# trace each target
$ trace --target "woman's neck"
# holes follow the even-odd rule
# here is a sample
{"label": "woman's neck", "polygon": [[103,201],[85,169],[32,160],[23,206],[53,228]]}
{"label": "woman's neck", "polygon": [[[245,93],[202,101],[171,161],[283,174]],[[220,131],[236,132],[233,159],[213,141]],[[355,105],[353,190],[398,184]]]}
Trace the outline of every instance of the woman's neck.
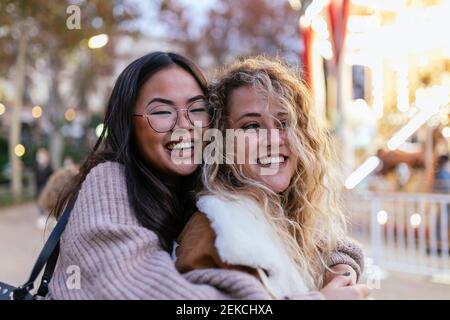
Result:
{"label": "woman's neck", "polygon": [[180,184],[182,177],[172,176],[164,175],[160,175],[160,178],[163,183],[171,190],[175,191],[177,187]]}

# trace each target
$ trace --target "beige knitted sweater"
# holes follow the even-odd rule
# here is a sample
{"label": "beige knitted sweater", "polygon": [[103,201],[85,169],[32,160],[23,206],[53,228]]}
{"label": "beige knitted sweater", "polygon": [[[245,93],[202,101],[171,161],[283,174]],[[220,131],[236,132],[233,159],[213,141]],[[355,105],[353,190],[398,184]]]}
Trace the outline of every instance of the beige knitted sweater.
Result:
{"label": "beige knitted sweater", "polygon": [[[157,237],[154,232],[140,225],[135,217],[129,204],[124,174],[122,165],[114,162],[105,162],[92,169],[83,183],[69,221],[61,239],[60,255],[55,272],[49,286],[48,299],[271,299],[260,282],[254,277],[241,271],[217,269],[203,269],[181,274],[176,270],[170,254],[160,248]],[[362,253],[359,248],[351,245],[338,248],[329,265],[344,263],[349,264],[360,274],[362,266]],[[316,292],[311,292],[297,298],[312,299],[319,299],[323,296]]]}

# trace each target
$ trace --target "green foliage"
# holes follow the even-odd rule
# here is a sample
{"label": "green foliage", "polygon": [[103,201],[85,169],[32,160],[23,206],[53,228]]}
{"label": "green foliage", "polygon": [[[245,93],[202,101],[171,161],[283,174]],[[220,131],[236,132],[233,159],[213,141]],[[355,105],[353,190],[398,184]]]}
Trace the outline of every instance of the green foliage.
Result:
{"label": "green foliage", "polygon": [[88,128],[90,128],[95,129],[99,124],[103,122],[103,115],[97,114],[93,114],[89,122]]}
{"label": "green foliage", "polygon": [[34,201],[35,198],[34,195],[28,192],[24,192],[19,198],[15,199],[11,193],[11,192],[5,190],[4,192],[0,192],[0,208],[16,204],[24,203]]}
{"label": "green foliage", "polygon": [[8,143],[7,139],[1,136],[0,137],[0,184],[3,183],[7,181],[3,174],[4,172],[4,170],[8,162]]}
{"label": "green foliage", "polygon": [[63,154],[63,157],[70,157],[74,162],[79,164],[83,162],[90,151],[88,145],[84,139],[77,140],[73,139],[66,139],[65,146]]}

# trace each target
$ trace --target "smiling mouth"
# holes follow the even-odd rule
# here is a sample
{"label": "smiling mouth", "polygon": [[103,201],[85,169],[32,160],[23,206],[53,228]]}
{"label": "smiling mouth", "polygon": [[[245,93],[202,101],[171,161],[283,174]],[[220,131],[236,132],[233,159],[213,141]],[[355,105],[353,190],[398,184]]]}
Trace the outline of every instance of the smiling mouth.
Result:
{"label": "smiling mouth", "polygon": [[172,142],[167,145],[167,149],[170,151],[186,151],[190,150],[194,148],[194,143],[191,141],[183,141],[179,142]]}
{"label": "smiling mouth", "polygon": [[283,166],[286,162],[288,158],[287,156],[281,155],[277,155],[279,156],[274,156],[258,158],[257,163],[261,166],[265,167],[269,167],[273,165]]}
{"label": "smiling mouth", "polygon": [[194,157],[194,142],[190,140],[184,141],[174,141],[167,144],[166,147],[170,155],[170,157],[174,157],[176,159],[186,158],[190,158]]}

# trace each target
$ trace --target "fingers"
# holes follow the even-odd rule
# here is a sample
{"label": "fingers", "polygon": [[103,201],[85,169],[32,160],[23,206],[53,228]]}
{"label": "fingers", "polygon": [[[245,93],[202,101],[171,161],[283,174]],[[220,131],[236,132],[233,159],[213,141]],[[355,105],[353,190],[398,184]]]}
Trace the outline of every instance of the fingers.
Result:
{"label": "fingers", "polygon": [[368,298],[370,292],[368,286],[363,284],[358,284],[353,286],[357,291],[360,297],[361,295],[362,299],[364,299]]}
{"label": "fingers", "polygon": [[336,288],[345,287],[351,285],[352,281],[352,278],[349,276],[345,276],[341,275],[333,278],[325,287],[330,288]]}
{"label": "fingers", "polygon": [[367,286],[368,285],[358,284],[358,285],[354,285],[346,288],[343,288],[347,290],[347,291],[349,299],[354,300],[358,300],[367,299],[369,295],[369,290]]}
{"label": "fingers", "polygon": [[360,285],[356,285],[341,287],[331,287],[327,286],[319,292],[324,295],[326,299],[335,300],[357,300],[368,299],[369,291],[367,285],[358,284]]}
{"label": "fingers", "polygon": [[330,269],[332,270],[338,274],[342,274],[345,272],[350,272],[351,274],[352,281],[351,284],[356,284],[357,282],[357,274],[355,270],[350,266],[346,264],[339,264],[334,266]]}

